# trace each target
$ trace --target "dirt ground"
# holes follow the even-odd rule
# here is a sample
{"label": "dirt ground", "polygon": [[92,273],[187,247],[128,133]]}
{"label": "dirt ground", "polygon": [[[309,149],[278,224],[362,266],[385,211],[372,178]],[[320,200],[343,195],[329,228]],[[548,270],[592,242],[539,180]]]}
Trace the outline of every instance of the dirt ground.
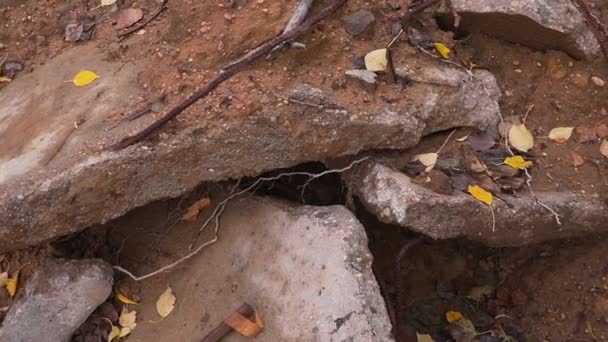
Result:
{"label": "dirt ground", "polygon": [[[406,253],[398,270],[395,257],[406,243],[414,238],[398,228],[382,225],[361,211],[360,217],[368,230],[371,249],[375,256],[375,271],[390,307],[394,306],[402,341],[414,341],[416,332],[433,334],[437,341],[446,340],[445,312],[455,309],[487,329],[501,328],[516,341],[608,341],[608,265],[605,260],[606,235],[554,242],[517,249],[491,249],[464,241],[435,242],[423,240]],[[106,59],[126,64],[146,57],[149,61],[138,78],[147,91],[146,97],[135,99],[124,112],[110,114],[108,122],[117,122],[150,98],[166,93],[168,103],[175,103],[213,76],[218,67],[281,32],[297,1],[169,1],[167,9],[140,32],[119,41],[112,25],[119,12],[112,7],[93,9],[96,3],[57,0],[0,0],[0,60],[23,62],[27,73],[78,43],[63,41],[64,26],[85,14],[97,16],[93,39]],[[606,193],[608,189],[608,159],[599,154],[599,140],[582,142],[578,131],[565,143],[557,144],[546,138],[551,128],[562,126],[593,127],[608,123],[608,87],[599,88],[589,80],[592,75],[608,81],[608,61],[601,57],[588,61],[576,60],[561,52],[535,50],[482,35],[452,38],[452,34],[440,31],[428,15],[423,22],[436,38],[445,41],[453,50],[453,61],[489,70],[494,74],[503,93],[500,103],[503,116],[527,116],[526,124],[537,138],[537,146],[529,155],[535,164],[531,171],[533,190],[571,190],[583,193]],[[389,104],[399,106],[399,87],[385,82],[373,93],[362,93],[361,87],[345,87],[344,71],[351,68],[354,60],[369,51],[383,46],[392,39],[390,9],[374,1],[351,0],[341,12],[323,23],[300,41],[307,45],[307,50],[289,49],[257,63],[224,84],[212,96],[200,101],[162,131],[168,135],[195,120],[217,127],[243,118],[263,105],[282,106],[280,95],[293,82],[304,82],[330,89],[343,105],[372,109]],[[171,261],[180,255],[184,246],[174,241],[164,242],[163,231],[148,231],[146,220],[165,220],[164,231],[196,229],[196,223],[190,226],[174,225],[189,202],[201,197],[205,189],[180,199],[173,199],[134,211],[125,217],[53,245],[6,256],[12,267],[36,262],[37,255],[58,253],[73,257],[97,256],[113,262],[140,263],[155,265]],[[343,28],[341,17],[359,9],[371,9],[377,18],[373,31],[358,38],[351,37]],[[384,152],[383,157],[405,163],[415,154],[436,151],[450,133],[444,132],[427,138],[410,151]],[[153,297],[166,286],[167,278],[139,284],[124,278],[119,284],[139,298]],[[337,203],[336,194],[342,191],[338,178],[328,179],[315,204]],[[148,16],[162,4],[153,0],[121,1],[120,8],[141,7]],[[152,340],[156,326],[140,326],[136,340]],[[608,2],[594,0],[595,8],[604,22],[608,22]],[[205,317],[193,313],[184,326],[200,328],[204,323]],[[452,138],[443,152],[446,157],[458,155],[458,146]],[[188,281],[184,277],[171,280],[178,289]],[[582,165],[573,166],[573,151],[584,160]],[[454,138],[465,136],[469,131],[458,130]],[[297,201],[285,190],[277,194]],[[9,298],[0,298],[0,307],[9,302]],[[400,40],[395,47],[396,54],[405,41]]]}

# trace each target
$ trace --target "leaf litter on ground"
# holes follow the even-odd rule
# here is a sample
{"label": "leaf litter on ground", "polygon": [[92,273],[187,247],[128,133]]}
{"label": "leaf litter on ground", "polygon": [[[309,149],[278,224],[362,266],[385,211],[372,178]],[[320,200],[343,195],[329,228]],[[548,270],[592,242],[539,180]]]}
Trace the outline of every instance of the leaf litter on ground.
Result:
{"label": "leaf litter on ground", "polygon": [[115,28],[119,30],[130,27],[139,21],[143,18],[143,10],[139,8],[127,8],[120,13],[115,25]]}
{"label": "leaf litter on ground", "polygon": [[568,141],[570,138],[574,129],[574,127],[556,127],[551,130],[548,136],[549,138],[550,139],[556,142],[561,143]]}
{"label": "leaf litter on ground", "polygon": [[185,213],[182,217],[182,220],[190,222],[195,220],[199,215],[202,210],[207,207],[211,204],[211,202],[210,198],[202,198],[194,203],[187,209]]}
{"label": "leaf litter on ground", "polygon": [[13,276],[8,278],[5,285],[8,293],[11,298],[15,296],[19,283],[19,272],[21,271],[16,271],[13,275]]}
{"label": "leaf litter on ground", "polygon": [[527,152],[534,147],[534,138],[531,133],[523,123],[519,124],[513,123],[509,131],[508,137],[508,141],[511,146],[519,151],[523,152]]}
{"label": "leaf litter on ground", "polygon": [[174,295],[171,287],[168,287],[160,296],[157,301],[156,305],[157,313],[163,318],[167,317],[173,310],[175,305],[176,299],[175,295]]}
{"label": "leaf litter on ground", "polygon": [[136,315],[137,315],[136,311],[129,311],[127,307],[123,305],[123,309],[119,317],[120,332],[118,337],[123,337],[129,334],[134,330],[137,325],[136,320]]}
{"label": "leaf litter on ground", "polygon": [[138,302],[131,299],[127,296],[121,291],[119,290],[118,289],[115,293],[116,299],[125,304],[131,304],[136,305],[140,304]]}
{"label": "leaf litter on ground", "polygon": [[504,164],[505,164],[513,168],[520,170],[524,170],[529,168],[534,164],[532,163],[534,162],[525,160],[522,156],[518,155],[510,157],[508,157],[504,160]]}
{"label": "leaf litter on ground", "polygon": [[386,48],[374,50],[365,55],[364,60],[366,69],[370,71],[379,72],[385,71],[388,65],[387,50]]}

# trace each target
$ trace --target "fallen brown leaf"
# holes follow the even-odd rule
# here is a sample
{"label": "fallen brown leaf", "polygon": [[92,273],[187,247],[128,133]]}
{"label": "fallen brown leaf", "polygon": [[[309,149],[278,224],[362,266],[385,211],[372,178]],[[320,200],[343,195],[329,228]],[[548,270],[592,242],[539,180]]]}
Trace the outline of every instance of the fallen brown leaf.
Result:
{"label": "fallen brown leaf", "polygon": [[468,137],[468,141],[471,145],[475,151],[484,151],[489,149],[493,147],[496,143],[495,139],[491,136],[488,134],[483,133],[485,134],[472,134]]}
{"label": "fallen brown leaf", "polygon": [[592,142],[596,140],[596,133],[594,128],[586,126],[579,126],[575,128],[575,131],[577,135],[577,141],[580,143]]}
{"label": "fallen brown leaf", "polygon": [[131,26],[143,18],[143,13],[142,9],[136,8],[127,8],[121,12],[115,24],[115,28],[120,30]]}
{"label": "fallen brown leaf", "polygon": [[573,165],[574,167],[578,167],[584,164],[585,160],[583,156],[580,154],[576,152],[572,151],[571,153],[573,161]]}
{"label": "fallen brown leaf", "polygon": [[608,125],[604,124],[600,124],[595,127],[595,131],[596,135],[599,139],[603,139],[607,137],[608,137]]}
{"label": "fallen brown leaf", "polygon": [[210,205],[211,201],[209,198],[204,198],[200,200],[191,205],[186,211],[186,213],[182,216],[182,220],[190,222],[195,220],[197,218],[201,211],[203,209]]}
{"label": "fallen brown leaf", "polygon": [[486,171],[487,169],[486,165],[480,160],[470,144],[466,143],[461,146],[465,168],[472,173],[480,173]]}

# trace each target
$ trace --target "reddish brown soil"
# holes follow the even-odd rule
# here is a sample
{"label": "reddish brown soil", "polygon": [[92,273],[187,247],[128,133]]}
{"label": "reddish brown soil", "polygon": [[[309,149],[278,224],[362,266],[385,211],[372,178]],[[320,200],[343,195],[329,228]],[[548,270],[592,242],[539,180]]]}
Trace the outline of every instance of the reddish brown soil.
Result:
{"label": "reddish brown soil", "polygon": [[[457,309],[467,313],[508,314],[513,326],[538,340],[563,341],[604,340],[608,338],[608,278],[604,247],[605,236],[556,242],[526,248],[497,250],[461,242],[423,243],[408,253],[407,264],[399,273],[402,300],[399,304],[401,323],[412,331],[428,332],[439,329],[445,324],[443,317],[446,310]],[[143,34],[135,34],[123,41],[118,40],[112,25],[118,14],[109,8],[91,10],[95,3],[54,0],[0,0],[0,44],[0,57],[23,62],[28,72],[77,43],[63,42],[64,25],[85,13],[99,15],[92,41],[102,47],[107,59],[126,63],[143,58],[151,58],[139,81],[148,90],[147,99],[165,92],[170,103],[176,103],[214,75],[220,66],[282,31],[296,1],[169,1],[168,9],[147,26]],[[484,36],[474,36],[462,41],[453,41],[449,34],[428,26],[434,36],[453,46],[453,61],[488,69],[495,75],[502,90],[510,95],[501,97],[500,105],[504,116],[522,115],[534,104],[526,123],[538,139],[532,153],[536,161],[532,173],[534,190],[570,190],[591,193],[606,193],[608,189],[608,160],[599,154],[599,142],[578,143],[576,134],[565,144],[552,143],[546,137],[550,129],[559,126],[591,126],[608,122],[608,87],[598,88],[588,81],[592,74],[608,81],[608,61],[602,57],[591,61],[576,61],[562,53],[537,51]],[[307,50],[289,49],[257,63],[221,86],[213,95],[194,106],[163,130],[169,133],[195,120],[217,127],[229,124],[231,120],[243,120],[260,106],[275,106],[279,112],[284,91],[291,84],[305,82],[330,90],[343,105],[371,110],[387,103],[386,98],[395,99],[393,106],[399,106],[399,87],[383,82],[375,93],[364,93],[361,87],[345,87],[344,70],[351,68],[355,58],[384,45],[393,37],[390,32],[391,20],[380,12],[390,13],[389,9],[361,0],[350,0],[344,9],[299,40],[307,45]],[[381,226],[370,219],[371,246],[376,256],[376,271],[390,302],[394,304],[394,257],[408,237],[393,228]],[[474,286],[491,284],[499,290],[473,310],[459,302],[437,299],[436,282],[447,279],[453,283],[458,300]],[[373,31],[359,38],[353,38],[344,31],[340,17],[363,8],[371,9],[377,15]],[[445,139],[447,132],[429,138],[415,148],[400,155],[403,161],[416,153],[435,151]],[[148,16],[160,4],[154,0],[127,1],[121,7],[141,7]],[[604,22],[608,22],[608,3],[596,0],[596,6]],[[586,160],[582,166],[573,167],[571,151],[579,153]],[[457,145],[453,140],[444,151],[446,156],[457,155]],[[27,262],[18,256],[9,256],[11,269]],[[412,315],[417,303],[428,301],[421,316]],[[123,113],[113,113],[118,116],[127,114],[144,102],[142,97]],[[505,292],[519,299],[504,302]],[[402,41],[394,48],[397,55],[406,43]],[[0,306],[9,299],[0,297]],[[465,135],[465,131],[455,133],[457,137]],[[434,25],[427,17],[425,24]]]}

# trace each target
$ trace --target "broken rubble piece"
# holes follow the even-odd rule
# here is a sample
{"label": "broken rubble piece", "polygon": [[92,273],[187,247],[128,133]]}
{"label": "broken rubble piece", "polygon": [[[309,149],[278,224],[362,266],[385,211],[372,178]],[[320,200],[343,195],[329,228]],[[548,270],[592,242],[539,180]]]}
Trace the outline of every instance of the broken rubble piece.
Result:
{"label": "broken rubble piece", "polygon": [[[0,252],[37,244],[120,216],[132,209],[159,199],[180,196],[203,182],[257,175],[269,170],[289,167],[306,162],[356,154],[368,149],[401,149],[415,146],[425,134],[463,126],[484,130],[499,120],[498,87],[493,76],[485,71],[476,71],[473,78],[463,69],[437,63],[421,66],[408,78],[413,80],[398,102],[378,108],[341,103],[330,95],[330,84],[326,90],[305,84],[297,84],[285,91],[290,100],[288,105],[262,107],[239,119],[227,120],[222,128],[209,127],[207,120],[196,120],[185,125],[177,123],[166,140],[155,138],[120,151],[107,149],[127,135],[140,130],[146,122],[144,117],[112,128],[108,116],[123,112],[143,93],[136,78],[145,60],[126,64],[105,60],[93,43],[72,48],[30,73],[17,78],[0,92],[0,118],[0,131],[4,144],[0,144]],[[56,80],[72,79],[79,65],[94,65],[98,75],[111,75],[121,66],[121,72],[112,77],[102,77],[90,86],[76,89]],[[407,71],[396,63],[397,74]],[[82,117],[87,119],[75,127]]]}
{"label": "broken rubble piece", "polygon": [[111,266],[100,260],[91,259],[85,260],[73,260],[49,259],[35,271],[34,275],[23,284],[22,294],[12,305],[7,313],[0,329],[0,341],[31,341],[62,342],[69,341],[73,333],[89,316],[96,308],[108,298],[112,291],[113,273]]}
{"label": "broken rubble piece", "polygon": [[[365,230],[349,210],[339,205],[325,207],[305,206],[269,198],[247,197],[230,202],[221,218],[220,239],[201,253],[188,261],[189,267],[176,267],[171,272],[170,281],[177,286],[187,284],[183,291],[199,295],[187,295],[187,304],[172,312],[170,319],[163,322],[163,329],[155,329],[154,341],[175,341],[178,329],[183,341],[199,336],[205,336],[244,302],[252,304],[265,326],[256,341],[370,341],[385,342],[392,341],[390,322],[385,303],[371,267],[372,259]],[[145,341],[145,328],[132,333],[131,339]],[[243,337],[233,332],[221,341],[246,341]],[[134,273],[145,272],[150,265],[136,262]],[[143,256],[132,249],[124,252],[137,260]],[[210,229],[201,237],[201,241],[207,241],[213,233]],[[193,316],[201,319],[201,324],[183,324],[192,320]],[[164,220],[158,220],[160,225],[148,228],[163,229]]]}
{"label": "broken rubble piece", "polygon": [[414,183],[408,176],[383,165],[371,162],[361,165],[346,174],[347,183],[366,209],[377,216],[380,221],[401,226],[436,239],[464,238],[479,241],[488,245],[497,247],[512,246],[521,246],[553,239],[578,236],[607,230],[608,206],[599,196],[575,194],[571,192],[535,192],[536,196],[544,203],[560,215],[561,226],[557,224],[554,215],[538,203],[528,194],[522,194],[519,198],[507,196],[506,200],[514,207],[510,208],[503,200],[497,200],[492,204],[496,223],[495,232],[492,232],[492,216],[488,207],[465,193],[456,192],[452,195],[441,195]]}
{"label": "broken rubble piece", "polygon": [[[459,29],[468,32],[480,31],[513,42],[537,48],[561,50],[577,58],[591,57],[600,53],[600,47],[592,32],[588,27],[583,16],[571,0],[527,0],[515,1],[493,0],[451,0],[450,2],[458,14],[462,17]],[[451,20],[452,10],[447,4],[440,7],[439,13],[443,16],[443,20]]]}
{"label": "broken rubble piece", "polygon": [[375,84],[376,82],[377,75],[375,72],[367,70],[354,69],[352,70],[346,70],[345,74],[354,78],[362,81],[369,84]]}

